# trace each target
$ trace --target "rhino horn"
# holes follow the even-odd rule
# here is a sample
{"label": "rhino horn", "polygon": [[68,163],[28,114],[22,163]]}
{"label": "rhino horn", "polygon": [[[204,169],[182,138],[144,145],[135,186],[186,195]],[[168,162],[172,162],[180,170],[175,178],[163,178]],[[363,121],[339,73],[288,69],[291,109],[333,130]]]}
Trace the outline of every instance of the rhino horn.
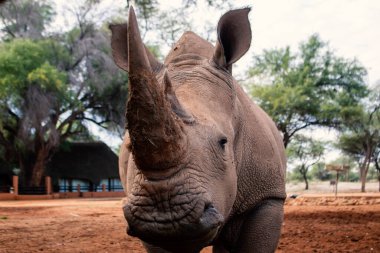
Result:
{"label": "rhino horn", "polygon": [[154,72],[158,65],[152,56],[148,54],[146,49],[141,39],[134,10],[131,8],[129,13],[128,32],[128,62],[122,66],[128,66],[129,78],[129,96],[127,106],[127,121],[129,133],[131,140],[131,150],[137,167],[142,171],[150,171],[165,170],[169,168],[174,167],[179,163],[184,152],[184,146],[186,142],[186,136],[183,131],[183,123],[172,109],[172,106],[165,92],[167,86],[159,85]]}
{"label": "rhino horn", "polygon": [[[109,27],[112,33],[111,42],[112,52],[113,58],[117,66],[125,71],[129,72],[129,67],[130,63],[129,58],[129,49],[127,41],[128,41],[128,24],[124,23],[125,24],[110,24]],[[159,72],[163,68],[163,64],[158,61],[151,52],[147,49],[145,45],[143,45],[144,48],[139,51],[131,52],[136,56],[132,56],[132,58],[137,59],[136,55],[144,55],[144,50],[146,55],[143,59],[147,58],[149,62],[150,67],[152,68],[153,72]],[[138,37],[137,39],[141,41]]]}

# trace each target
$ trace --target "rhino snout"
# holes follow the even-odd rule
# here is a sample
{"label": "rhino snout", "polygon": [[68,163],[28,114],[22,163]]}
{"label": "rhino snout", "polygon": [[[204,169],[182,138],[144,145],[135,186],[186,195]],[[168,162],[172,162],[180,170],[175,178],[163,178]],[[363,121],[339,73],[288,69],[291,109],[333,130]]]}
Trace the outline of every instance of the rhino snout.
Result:
{"label": "rhino snout", "polygon": [[[193,206],[189,206],[185,216],[175,219],[169,220],[166,218],[158,219],[156,210],[152,207],[148,208],[144,207],[145,212],[141,214],[142,210],[140,207],[130,203],[124,206],[124,214],[128,224],[127,229],[127,233],[132,236],[138,237],[144,241],[156,245],[163,245],[170,248],[172,246],[189,243],[202,247],[210,243],[217,235],[224,222],[224,216],[216,209],[212,203],[199,200]],[[161,213],[160,216],[165,217],[175,217],[175,215],[170,213]],[[147,211],[151,208],[151,212]],[[156,216],[156,218],[151,217]]]}

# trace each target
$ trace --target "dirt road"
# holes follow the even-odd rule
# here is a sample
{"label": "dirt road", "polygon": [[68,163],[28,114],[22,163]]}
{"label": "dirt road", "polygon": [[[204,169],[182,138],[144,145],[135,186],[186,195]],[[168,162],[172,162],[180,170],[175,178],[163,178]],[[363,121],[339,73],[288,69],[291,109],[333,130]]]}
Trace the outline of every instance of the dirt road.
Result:
{"label": "dirt road", "polygon": [[[6,201],[0,202],[0,253],[23,252],[71,252],[109,252],[116,253],[123,252],[137,253],[144,252],[139,241],[126,235],[124,219],[121,209],[121,199],[115,199],[101,200],[97,199],[81,199],[77,200],[22,201]],[[288,200],[285,209],[285,218],[281,240],[277,252],[380,252],[380,194],[377,198],[343,199],[338,201],[317,197],[307,199],[303,198]],[[211,252],[209,248],[202,252]]]}

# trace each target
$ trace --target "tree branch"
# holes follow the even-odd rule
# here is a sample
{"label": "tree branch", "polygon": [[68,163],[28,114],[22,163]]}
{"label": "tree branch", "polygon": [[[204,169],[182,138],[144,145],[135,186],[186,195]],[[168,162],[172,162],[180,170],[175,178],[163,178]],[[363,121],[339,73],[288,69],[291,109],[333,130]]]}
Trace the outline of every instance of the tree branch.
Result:
{"label": "tree branch", "polygon": [[83,120],[87,120],[93,123],[94,123],[99,126],[107,130],[107,127],[102,125],[103,124],[109,122],[108,120],[104,120],[99,122],[91,118],[85,117],[82,118]]}

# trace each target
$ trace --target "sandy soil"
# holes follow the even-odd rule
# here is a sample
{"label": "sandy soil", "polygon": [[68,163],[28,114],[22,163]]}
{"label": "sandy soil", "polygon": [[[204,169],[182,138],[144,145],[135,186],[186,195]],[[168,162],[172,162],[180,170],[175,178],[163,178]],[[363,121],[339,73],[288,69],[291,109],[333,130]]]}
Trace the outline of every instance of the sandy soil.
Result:
{"label": "sandy soil", "polygon": [[[121,199],[80,199],[76,200],[20,201],[0,201],[0,253],[25,252],[108,252],[116,253],[125,252],[137,253],[144,252],[139,241],[126,235],[125,230],[125,224],[121,209]],[[380,194],[372,194],[367,196],[344,197],[336,200],[332,197],[311,196],[299,197],[287,200],[285,208],[285,218],[281,240],[277,252],[380,252]],[[211,248],[207,248],[202,253],[211,252]]]}

